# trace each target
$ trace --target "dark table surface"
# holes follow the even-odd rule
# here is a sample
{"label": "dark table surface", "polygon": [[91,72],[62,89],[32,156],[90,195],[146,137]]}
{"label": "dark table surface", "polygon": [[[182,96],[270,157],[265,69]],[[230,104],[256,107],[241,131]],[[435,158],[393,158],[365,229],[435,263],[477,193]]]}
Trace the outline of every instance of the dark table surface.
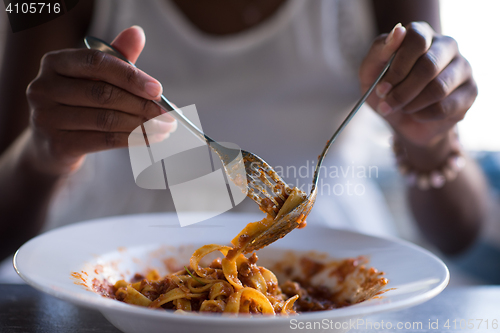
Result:
{"label": "dark table surface", "polygon": [[[371,332],[481,332],[500,332],[500,286],[448,288],[432,300],[412,308],[369,316],[363,318],[363,324],[348,332],[354,333]],[[40,292],[27,285],[0,284],[0,332],[4,333],[17,332],[41,332],[45,333],[70,332],[121,332],[115,328],[97,311],[79,307]],[[307,331],[305,330],[291,329],[290,331]],[[388,328],[389,322],[392,328]],[[382,320],[384,324],[382,329]]]}

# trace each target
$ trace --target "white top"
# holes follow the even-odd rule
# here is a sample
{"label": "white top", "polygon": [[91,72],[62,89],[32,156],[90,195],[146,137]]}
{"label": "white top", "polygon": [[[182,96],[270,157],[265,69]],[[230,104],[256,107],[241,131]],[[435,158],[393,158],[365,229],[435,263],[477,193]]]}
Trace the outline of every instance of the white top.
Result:
{"label": "white top", "polygon": [[[165,96],[180,107],[195,103],[205,132],[218,141],[234,142],[244,149],[256,153],[280,171],[286,180],[294,185],[311,184],[313,166],[325,144],[360,95],[357,70],[375,35],[370,0],[288,0],[273,17],[246,32],[222,37],[209,36],[196,29],[173,4],[166,0],[97,0],[94,19],[89,34],[110,41],[122,30],[133,25],[143,26],[148,40],[136,65],[162,82]],[[104,216],[174,210],[169,191],[140,189],[134,182],[127,148],[89,155],[82,169],[69,178],[52,204],[46,229],[69,223]],[[380,234],[392,233],[393,229],[379,192],[369,178],[363,178],[359,173],[366,164],[363,145],[353,146],[347,130],[334,146],[326,163],[329,176],[320,187],[320,194],[308,222],[322,223]],[[358,136],[367,131],[361,128],[363,115],[359,115],[348,128]],[[248,199],[232,211],[258,212],[256,205]],[[340,149],[341,145],[347,147],[344,154]]]}

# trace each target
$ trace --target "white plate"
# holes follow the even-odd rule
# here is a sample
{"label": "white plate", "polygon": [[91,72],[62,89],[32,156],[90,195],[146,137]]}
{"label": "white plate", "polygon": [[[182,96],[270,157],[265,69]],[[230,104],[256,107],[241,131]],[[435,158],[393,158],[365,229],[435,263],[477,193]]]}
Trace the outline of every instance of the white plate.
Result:
{"label": "white plate", "polygon": [[[291,319],[304,322],[319,322],[331,320],[339,326],[369,314],[398,309],[419,304],[435,296],[445,288],[449,280],[449,273],[444,263],[431,253],[412,244],[399,240],[378,238],[348,231],[315,227],[311,223],[304,229],[294,231],[281,240],[258,252],[260,258],[259,263],[264,266],[265,259],[275,259],[282,255],[284,249],[303,251],[311,250],[328,253],[331,257],[342,258],[366,255],[370,257],[370,265],[385,273],[390,282],[386,288],[396,288],[384,294],[382,298],[369,300],[352,306],[328,311],[307,313],[291,317],[272,317],[232,318],[199,314],[183,315],[137,307],[114,300],[105,298],[76,283],[71,273],[84,271],[83,276],[89,284],[95,276],[105,276],[113,280],[118,279],[117,272],[122,272],[127,277],[147,267],[161,266],[161,257],[167,253],[179,255],[186,263],[194,247],[212,243],[227,244],[249,222],[259,220],[262,215],[246,214],[226,214],[199,224],[181,228],[174,214],[149,214],[147,215],[122,216],[84,222],[57,229],[41,235],[24,244],[15,255],[14,265],[19,275],[29,284],[37,289],[69,302],[98,310],[119,329],[125,332],[223,332],[227,331],[252,332],[263,330],[267,332],[291,332]],[[104,266],[104,271],[94,272],[95,267],[100,264]],[[346,332],[344,328],[328,332]]]}

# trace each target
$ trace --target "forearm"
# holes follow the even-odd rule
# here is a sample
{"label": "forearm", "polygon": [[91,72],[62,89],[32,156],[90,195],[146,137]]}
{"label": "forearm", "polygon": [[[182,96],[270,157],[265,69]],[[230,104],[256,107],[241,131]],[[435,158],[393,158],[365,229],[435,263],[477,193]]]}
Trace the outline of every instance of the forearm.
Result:
{"label": "forearm", "polygon": [[[445,253],[457,253],[466,248],[476,239],[486,214],[487,198],[487,185],[482,173],[476,163],[470,158],[466,156],[466,165],[458,174],[457,178],[451,181],[447,181],[442,188],[432,188],[423,191],[416,186],[409,186],[407,190],[410,206],[418,226],[428,239]],[[407,142],[403,142],[408,162],[414,169],[424,173],[440,168],[450,154],[454,133],[450,132],[446,137],[430,147],[416,147]]]}
{"label": "forearm", "polygon": [[56,175],[51,175],[38,169],[35,155],[31,146],[30,130],[26,130],[4,153],[0,158],[0,210],[2,218],[0,220],[0,260],[8,256],[26,241],[37,234],[43,225],[51,197],[61,177]]}
{"label": "forearm", "polygon": [[[1,39],[4,43],[0,48],[2,52],[0,68],[0,258],[6,257],[24,242],[39,232],[44,222],[50,199],[61,176],[40,169],[50,170],[51,166],[46,164],[49,159],[35,155],[41,153],[34,148],[30,131],[25,129],[29,126],[30,112],[26,97],[26,86],[36,77],[42,56],[48,52],[80,45],[91,21],[94,0],[81,1],[75,8],[64,15],[39,26],[14,33],[11,32],[5,12],[0,13],[0,21],[4,35]],[[43,143],[39,140],[39,144],[43,147]]]}

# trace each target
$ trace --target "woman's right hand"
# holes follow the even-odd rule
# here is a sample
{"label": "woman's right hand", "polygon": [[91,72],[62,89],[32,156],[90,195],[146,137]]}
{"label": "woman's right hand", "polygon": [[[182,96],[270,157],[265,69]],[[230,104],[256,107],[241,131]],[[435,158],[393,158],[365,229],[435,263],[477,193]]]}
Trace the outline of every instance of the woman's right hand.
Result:
{"label": "woman's right hand", "polygon": [[[48,173],[60,175],[66,174],[78,169],[87,153],[128,146],[129,133],[146,121],[163,113],[159,106],[150,101],[159,98],[163,88],[159,82],[142,71],[119,59],[96,50],[78,49],[67,49],[48,53],[43,57],[38,75],[28,86],[27,95],[31,113],[31,144],[34,148],[38,167]],[[145,44],[145,37],[142,29],[134,26],[121,32],[111,44],[133,63],[137,60]],[[169,133],[175,130],[177,123],[171,116],[160,117],[167,121],[154,120],[153,138],[148,135],[149,140],[160,141],[168,137]]]}

